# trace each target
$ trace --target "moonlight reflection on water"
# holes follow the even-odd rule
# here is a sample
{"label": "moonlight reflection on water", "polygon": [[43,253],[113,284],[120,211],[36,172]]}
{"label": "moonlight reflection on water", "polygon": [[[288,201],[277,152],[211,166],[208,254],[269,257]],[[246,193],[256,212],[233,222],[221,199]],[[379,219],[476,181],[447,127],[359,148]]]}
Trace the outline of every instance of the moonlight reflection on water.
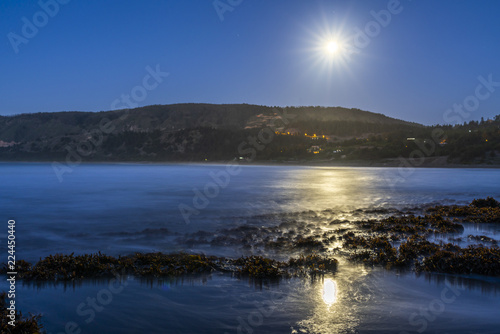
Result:
{"label": "moonlight reflection on water", "polygon": [[330,305],[334,304],[337,300],[337,287],[336,282],[331,279],[328,278],[324,280],[323,287],[323,299],[326,304],[330,306]]}
{"label": "moonlight reflection on water", "polygon": [[[336,237],[357,226],[354,221],[379,218],[400,210],[416,210],[432,204],[468,204],[472,199],[490,196],[500,199],[500,169],[416,169],[402,180],[398,169],[273,166],[242,166],[241,174],[231,178],[230,183],[186,224],[179,211],[179,204],[193,205],[194,188],[200,190],[213,179],[209,175],[224,170],[225,166],[211,165],[82,165],[62,183],[58,184],[50,164],[2,164],[1,168],[0,211],[19,222],[15,236],[25,241],[16,256],[32,262],[53,253],[77,254],[101,252],[114,256],[156,251],[182,251],[235,258],[244,255],[262,255],[286,261],[292,256],[282,247],[268,248],[279,240],[286,246],[288,241],[317,236],[323,240],[336,230]],[[21,286],[17,302],[23,312],[42,313],[45,327],[49,332],[62,332],[67,321],[75,321],[83,328],[82,333],[163,333],[165,328],[175,332],[206,333],[237,333],[240,325],[256,333],[386,333],[415,332],[421,327],[413,325],[427,320],[428,332],[470,333],[477,328],[494,334],[499,325],[498,314],[499,278],[476,277],[470,289],[461,289],[459,297],[431,321],[420,315],[419,310],[430,307],[448,284],[460,289],[462,284],[452,275],[439,275],[441,280],[428,280],[422,276],[353,264],[334,250],[342,247],[343,239],[337,238],[326,243],[328,252],[339,261],[338,270],[322,280],[284,280],[276,284],[262,285],[225,275],[214,274],[194,282],[184,278],[156,286],[128,278],[128,285],[89,325],[76,311],[78,306],[88,298],[109,287],[109,282],[83,282],[69,290],[62,285],[51,287]],[[498,224],[486,227],[467,223],[461,236],[466,247],[470,235],[485,235],[499,241],[500,231]]]}

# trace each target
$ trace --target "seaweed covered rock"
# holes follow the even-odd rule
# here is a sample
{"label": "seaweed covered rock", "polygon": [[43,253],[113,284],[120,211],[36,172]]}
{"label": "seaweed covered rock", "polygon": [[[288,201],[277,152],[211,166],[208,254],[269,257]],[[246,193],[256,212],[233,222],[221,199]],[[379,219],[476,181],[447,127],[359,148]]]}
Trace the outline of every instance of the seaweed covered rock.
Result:
{"label": "seaweed covered rock", "polygon": [[79,278],[103,276],[109,275],[111,276],[117,262],[115,258],[98,253],[96,254],[88,254],[76,256],[73,253],[69,255],[58,254],[49,256],[41,260],[34,266],[22,260],[16,263],[18,274],[18,278],[47,280],[45,279],[56,280],[70,280]]}
{"label": "seaweed covered rock", "polygon": [[0,295],[0,333],[8,334],[23,334],[46,333],[43,330],[43,326],[40,322],[41,315],[29,315],[28,317],[24,316],[21,312],[16,311],[14,312],[15,318],[15,326],[11,326],[9,323],[12,319],[8,316],[12,313],[8,308],[7,297],[7,293],[3,292]]}
{"label": "seaweed covered rock", "polygon": [[303,238],[299,238],[294,242],[293,247],[302,249],[313,250],[323,251],[326,249],[322,242],[316,238],[312,236],[308,236],[310,237]]}
{"label": "seaweed covered rock", "polygon": [[369,237],[357,236],[352,232],[344,234],[343,239],[344,239],[343,246],[345,249],[356,250],[349,257],[350,260],[358,262],[362,262],[368,264],[387,264],[395,262],[397,258],[397,251],[395,247],[393,247],[389,239],[385,236],[379,236]]}
{"label": "seaweed covered rock", "polygon": [[434,254],[425,258],[422,262],[417,265],[417,270],[421,271],[438,272],[457,274],[476,274],[494,276],[500,276],[500,249],[496,248],[488,248],[481,246],[470,246],[466,248],[460,248],[454,245],[455,251],[444,249],[438,251]]}
{"label": "seaweed covered rock", "polygon": [[388,238],[384,236],[356,236],[352,231],[343,235],[345,249],[351,251],[349,258],[351,261],[360,262],[371,265],[383,265],[387,268],[401,267],[414,268],[418,271],[437,272],[456,274],[478,274],[492,276],[500,276],[500,250],[495,244],[490,248],[479,245],[462,248],[451,243],[443,244],[430,243],[423,235],[414,235],[408,238],[397,247],[393,246]]}
{"label": "seaweed covered rock", "polygon": [[402,265],[411,265],[416,260],[420,257],[424,256],[428,256],[440,250],[439,245],[417,237],[418,236],[414,236],[409,238],[403,243],[399,246],[398,251],[398,259],[397,264]]}
{"label": "seaweed covered rock", "polygon": [[[113,277],[116,273],[129,274],[141,277],[176,277],[184,275],[196,275],[209,273],[215,271],[228,272],[242,276],[248,276],[256,278],[280,278],[322,273],[335,270],[337,266],[337,260],[333,258],[327,258],[316,255],[303,255],[298,259],[293,259],[288,262],[283,262],[260,256],[241,257],[236,259],[208,256],[201,254],[193,254],[181,253],[165,254],[159,252],[145,254],[139,253],[123,257],[116,258],[99,253],[95,254],[74,256],[73,254],[67,255],[58,254],[49,256],[33,265],[21,260],[17,264],[18,278],[28,280],[43,280],[66,281],[85,278],[108,277]],[[8,272],[4,266],[3,273]]]}
{"label": "seaweed covered rock", "polygon": [[249,257],[243,257],[236,260],[233,262],[237,265],[242,267],[237,271],[241,274],[261,278],[276,278],[281,276],[285,273],[279,268],[285,265],[281,262],[260,256],[251,256]]}
{"label": "seaweed covered rock", "polygon": [[303,270],[307,270],[311,274],[323,274],[327,272],[332,272],[336,271],[338,266],[338,262],[335,258],[323,257],[317,254],[306,255],[302,255],[297,258],[291,258],[288,263],[288,267],[295,268],[300,268]]}
{"label": "seaweed covered rock", "polygon": [[470,203],[470,207],[471,206],[479,208],[499,208],[500,206],[500,202],[499,202],[492,197],[488,197],[485,199],[475,199]]}
{"label": "seaweed covered rock", "polygon": [[214,257],[208,257],[202,254],[188,254],[184,253],[168,254],[159,253],[149,253],[145,254],[137,253],[133,256],[120,258],[120,264],[123,264],[123,268],[127,270],[132,269],[134,273],[140,276],[153,276],[157,277],[168,276],[178,276],[188,274],[194,274],[207,273],[213,271],[215,266],[214,261],[218,258]]}
{"label": "seaweed covered rock", "polygon": [[474,199],[469,205],[465,206],[452,205],[450,206],[435,206],[427,209],[428,212],[446,217],[452,217],[459,218],[458,221],[478,223],[500,223],[500,203],[490,196],[485,199]]}
{"label": "seaweed covered rock", "polygon": [[362,227],[374,232],[387,232],[411,234],[420,233],[454,233],[463,231],[463,226],[457,223],[455,223],[439,214],[431,214],[433,215],[417,216],[411,215],[399,217],[393,216],[384,219],[379,222],[369,221],[371,222],[363,222]]}

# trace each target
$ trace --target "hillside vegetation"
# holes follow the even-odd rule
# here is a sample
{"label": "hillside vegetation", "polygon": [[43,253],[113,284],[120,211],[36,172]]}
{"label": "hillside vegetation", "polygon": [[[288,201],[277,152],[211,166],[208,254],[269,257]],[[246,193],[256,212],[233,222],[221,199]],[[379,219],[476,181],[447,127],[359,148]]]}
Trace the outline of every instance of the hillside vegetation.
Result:
{"label": "hillside vegetation", "polygon": [[272,107],[243,104],[216,105],[210,104],[177,104],[173,105],[157,105],[127,110],[119,110],[100,112],[66,112],[26,114],[0,117],[0,160],[15,161],[68,160],[68,157],[83,161],[215,161],[229,160],[264,161],[377,161],[411,157],[415,150],[421,150],[426,157],[446,157],[447,161],[457,163],[496,163],[500,140],[499,130],[500,120],[498,116],[493,120],[469,123],[458,126],[441,126],[429,127],[362,110],[337,107]]}

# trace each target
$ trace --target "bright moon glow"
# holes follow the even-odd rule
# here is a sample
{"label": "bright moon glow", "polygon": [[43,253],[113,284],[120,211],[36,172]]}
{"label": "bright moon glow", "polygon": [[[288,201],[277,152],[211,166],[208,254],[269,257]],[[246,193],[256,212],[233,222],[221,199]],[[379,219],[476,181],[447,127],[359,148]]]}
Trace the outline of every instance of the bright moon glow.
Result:
{"label": "bright moon glow", "polygon": [[306,49],[310,56],[305,59],[309,64],[310,68],[318,71],[318,78],[328,78],[328,80],[338,80],[343,71],[349,72],[349,68],[350,56],[352,53],[350,46],[351,37],[345,33],[342,24],[335,27],[328,24],[325,18],[322,25],[319,19],[320,25],[312,27],[309,31],[309,39],[306,43],[310,45]]}
{"label": "bright moon glow", "polygon": [[331,279],[325,279],[323,287],[323,299],[326,304],[330,305],[336,302],[337,300],[337,287],[336,282]]}
{"label": "bright moon glow", "polygon": [[331,41],[326,44],[326,51],[330,54],[334,54],[339,50],[339,46],[337,42],[333,41]]}

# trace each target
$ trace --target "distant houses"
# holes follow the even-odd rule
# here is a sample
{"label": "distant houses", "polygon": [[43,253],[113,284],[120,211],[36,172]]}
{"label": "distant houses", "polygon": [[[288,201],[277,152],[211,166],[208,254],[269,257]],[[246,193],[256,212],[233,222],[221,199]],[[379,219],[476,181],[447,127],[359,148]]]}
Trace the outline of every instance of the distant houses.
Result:
{"label": "distant houses", "polygon": [[306,150],[310,153],[316,154],[320,153],[322,149],[320,148],[322,147],[318,146],[314,145],[315,146],[312,146],[308,149]]}
{"label": "distant houses", "polygon": [[300,134],[300,130],[295,128],[289,128],[284,131],[287,135],[298,135]]}
{"label": "distant houses", "polygon": [[276,134],[283,135],[292,135],[292,136],[296,135],[300,135],[300,130],[299,130],[295,128],[287,128],[289,129],[281,128],[277,128],[276,130]]}
{"label": "distant houses", "polygon": [[315,140],[319,140],[317,139],[323,138],[324,140],[325,136],[326,135],[322,135],[318,136],[315,134],[311,135],[306,133],[304,135],[309,138]]}

